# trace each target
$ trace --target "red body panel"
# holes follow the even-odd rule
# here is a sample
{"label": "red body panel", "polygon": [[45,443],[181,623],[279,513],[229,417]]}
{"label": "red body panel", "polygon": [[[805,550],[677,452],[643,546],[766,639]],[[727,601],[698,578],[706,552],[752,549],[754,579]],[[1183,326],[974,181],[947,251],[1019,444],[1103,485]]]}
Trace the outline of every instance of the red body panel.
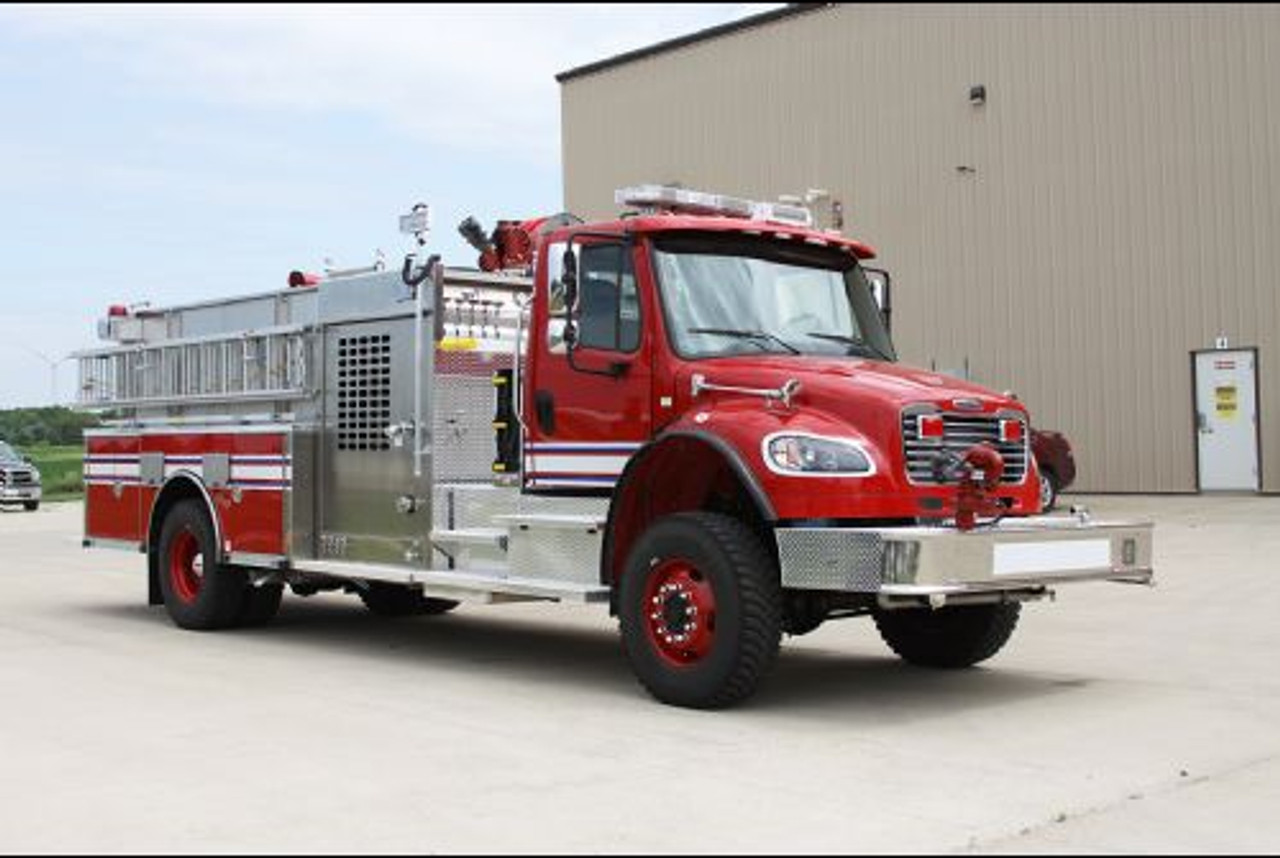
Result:
{"label": "red body panel", "polygon": [[[288,544],[284,497],[291,487],[292,475],[286,434],[236,431],[200,432],[176,432],[158,434],[91,436],[86,443],[86,534],[89,538],[118,539],[145,542],[153,506],[162,486],[140,484],[140,454],[163,453],[166,481],[183,472],[199,480],[212,500],[224,550],[254,554],[283,555]],[[203,457],[209,453],[229,456],[230,480],[226,485],[211,489],[203,480]]]}
{"label": "red body panel", "polygon": [[140,486],[137,474],[139,439],[135,437],[91,437],[86,442],[85,477],[86,490],[85,533],[91,538],[142,542],[144,526],[140,524],[142,507]]}

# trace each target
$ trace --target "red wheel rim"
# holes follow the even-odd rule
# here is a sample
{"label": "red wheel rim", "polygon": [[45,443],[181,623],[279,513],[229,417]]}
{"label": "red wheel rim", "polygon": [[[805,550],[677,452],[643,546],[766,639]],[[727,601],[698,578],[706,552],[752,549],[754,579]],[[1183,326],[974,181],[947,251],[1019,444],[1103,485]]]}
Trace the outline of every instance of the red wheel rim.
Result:
{"label": "red wheel rim", "polygon": [[174,593],[183,602],[190,603],[195,601],[203,584],[203,558],[198,539],[190,530],[182,530],[174,539],[171,547],[169,561],[169,573]]}
{"label": "red wheel rim", "polygon": [[708,656],[714,645],[716,614],[715,595],[710,582],[691,561],[683,558],[672,558],[656,562],[649,571],[642,608],[643,621],[650,643],[665,662],[678,666],[694,665]]}

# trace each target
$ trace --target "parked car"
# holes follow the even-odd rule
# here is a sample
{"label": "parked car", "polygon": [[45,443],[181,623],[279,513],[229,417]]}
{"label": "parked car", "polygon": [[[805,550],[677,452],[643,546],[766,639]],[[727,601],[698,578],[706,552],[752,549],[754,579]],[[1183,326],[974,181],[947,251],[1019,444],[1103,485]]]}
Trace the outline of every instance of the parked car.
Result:
{"label": "parked car", "polygon": [[1041,509],[1045,512],[1055,509],[1058,493],[1072,484],[1076,474],[1076,468],[1072,448],[1066,437],[1060,432],[1032,428],[1032,451],[1037,463],[1040,477],[1040,491]]}
{"label": "parked car", "polygon": [[38,509],[41,498],[41,477],[37,468],[24,456],[5,442],[0,441],[0,505],[11,505],[22,504],[29,512]]}

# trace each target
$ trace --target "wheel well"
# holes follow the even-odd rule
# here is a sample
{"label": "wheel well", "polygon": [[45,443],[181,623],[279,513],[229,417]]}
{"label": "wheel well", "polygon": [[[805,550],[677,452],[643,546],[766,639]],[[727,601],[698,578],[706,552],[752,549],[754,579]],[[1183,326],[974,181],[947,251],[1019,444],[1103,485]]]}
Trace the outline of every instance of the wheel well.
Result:
{"label": "wheel well", "polygon": [[163,603],[159,587],[159,566],[158,549],[161,529],[170,510],[183,500],[195,500],[201,504],[209,515],[213,526],[216,552],[221,556],[221,527],[211,500],[203,486],[196,478],[188,474],[177,474],[164,485],[152,505],[149,519],[146,544],[148,561],[148,603],[154,605]]}
{"label": "wheel well", "polygon": [[702,511],[719,513],[738,519],[759,536],[766,550],[776,559],[776,547],[769,524],[775,518],[770,504],[750,473],[728,445],[716,438],[689,433],[672,435],[659,439],[635,456],[621,475],[610,506],[609,519],[601,560],[601,582],[611,586],[616,584],[632,547],[638,538],[658,519],[681,512]]}

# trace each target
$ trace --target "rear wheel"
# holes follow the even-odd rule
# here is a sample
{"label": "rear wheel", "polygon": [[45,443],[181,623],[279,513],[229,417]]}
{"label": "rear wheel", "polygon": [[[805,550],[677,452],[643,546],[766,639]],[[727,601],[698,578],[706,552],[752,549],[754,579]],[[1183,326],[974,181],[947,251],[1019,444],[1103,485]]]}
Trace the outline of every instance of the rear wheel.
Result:
{"label": "rear wheel", "polygon": [[360,589],[359,594],[368,610],[378,616],[390,618],[444,614],[456,608],[460,604],[456,601],[427,597],[419,590],[400,585],[378,582],[368,582],[367,588]]}
{"label": "rear wheel", "polygon": [[1018,621],[1021,605],[1014,602],[1005,604],[958,606],[935,610],[927,608],[884,611],[875,613],[875,622],[883,639],[895,653],[909,663],[930,667],[955,669],[968,667],[994,656],[1009,639]]}
{"label": "rear wheel", "polygon": [[776,567],[753,532],[737,520],[712,513],[683,513],[660,519],[641,537],[628,558],[619,587],[619,614],[624,650],[639,681],[653,696],[664,703],[695,708],[722,708],[751,696],[776,659],[782,631],[781,594]]}
{"label": "rear wheel", "polygon": [[217,564],[212,524],[202,505],[195,500],[185,500],[176,504],[165,517],[159,542],[159,582],[164,604],[175,624],[183,628],[198,630],[222,629],[235,625],[241,620],[246,605],[247,583],[243,570]]}

